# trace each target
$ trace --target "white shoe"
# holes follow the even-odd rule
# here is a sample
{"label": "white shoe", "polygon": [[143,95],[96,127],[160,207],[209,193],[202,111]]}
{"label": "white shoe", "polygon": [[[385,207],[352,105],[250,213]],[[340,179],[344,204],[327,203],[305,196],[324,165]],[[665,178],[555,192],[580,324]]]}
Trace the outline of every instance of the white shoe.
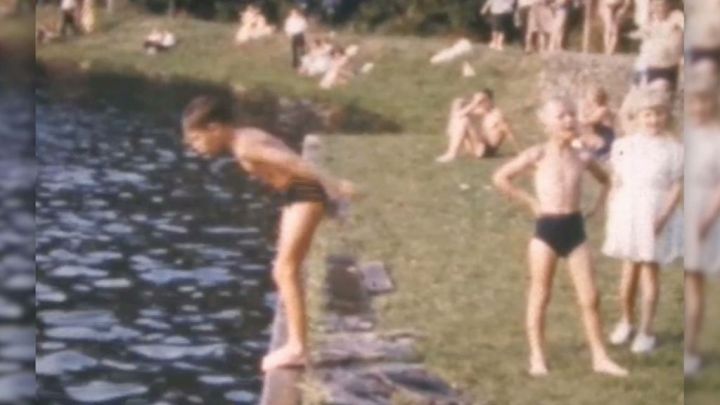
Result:
{"label": "white shoe", "polygon": [[638,333],[634,339],[631,347],[631,351],[636,354],[646,354],[652,352],[655,347],[656,342],[656,338],[653,336],[647,335],[643,333]]}
{"label": "white shoe", "polygon": [[615,327],[613,331],[610,336],[610,343],[614,345],[621,345],[627,343],[633,331],[632,325],[624,322],[619,322]]}
{"label": "white shoe", "polygon": [[701,358],[698,356],[693,354],[685,353],[684,358],[684,373],[686,377],[690,377],[697,374],[700,370],[701,366]]}

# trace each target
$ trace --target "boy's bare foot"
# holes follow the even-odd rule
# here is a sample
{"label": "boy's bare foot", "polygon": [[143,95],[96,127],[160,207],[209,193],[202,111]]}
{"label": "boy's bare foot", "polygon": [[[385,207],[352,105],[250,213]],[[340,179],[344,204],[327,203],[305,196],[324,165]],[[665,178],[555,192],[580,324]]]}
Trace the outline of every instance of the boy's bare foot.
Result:
{"label": "boy's bare foot", "polygon": [[439,163],[447,163],[452,161],[456,158],[454,156],[446,154],[445,154],[436,158],[436,162]]}
{"label": "boy's bare foot", "polygon": [[279,368],[284,368],[305,367],[307,359],[305,352],[301,347],[287,345],[271,352],[262,359],[262,369],[264,373]]}
{"label": "boy's bare foot", "polygon": [[540,358],[530,358],[530,366],[528,371],[531,376],[536,377],[543,377],[548,375],[549,371],[546,364],[544,359]]}
{"label": "boy's bare foot", "polygon": [[618,377],[625,377],[630,373],[626,369],[620,366],[608,358],[593,361],[593,368],[594,372],[607,375]]}

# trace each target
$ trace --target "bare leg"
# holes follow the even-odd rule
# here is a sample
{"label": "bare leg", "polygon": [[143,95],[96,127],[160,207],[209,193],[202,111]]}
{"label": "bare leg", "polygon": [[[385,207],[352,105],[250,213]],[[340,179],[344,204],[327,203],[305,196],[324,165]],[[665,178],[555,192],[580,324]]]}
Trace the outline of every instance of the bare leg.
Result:
{"label": "bare leg", "polygon": [[622,274],[619,289],[619,293],[621,312],[621,318],[620,322],[630,325],[634,323],[635,308],[638,285],[641,267],[637,264],[629,261],[624,261],[622,265]]}
{"label": "bare leg", "polygon": [[306,360],[307,340],[307,319],[302,281],[301,266],[310,248],[314,233],[323,216],[324,209],[321,203],[295,203],[285,208],[282,213],[278,251],[273,271],[273,276],[277,285],[281,302],[284,308],[287,318],[288,331],[286,345],[268,354],[263,360],[262,369],[266,371],[278,368],[304,365]]}
{"label": "bare leg", "polygon": [[613,54],[616,52],[619,40],[619,34],[621,21],[620,12],[618,9],[611,10],[609,15],[610,31],[609,42],[608,46],[609,54]]}
{"label": "bare leg", "polygon": [[595,372],[615,376],[625,376],[629,373],[610,359],[607,353],[603,339],[602,324],[599,313],[599,297],[595,282],[591,253],[586,242],[573,251],[568,258],[569,271],[577,294],[577,299],[582,312],[582,318],[586,335],[592,355],[593,368]]}
{"label": "bare leg", "polygon": [[704,291],[705,277],[700,273],[694,273],[686,272],[685,279],[685,309],[686,313],[685,318],[686,323],[685,328],[685,352],[692,355],[696,355],[700,352],[698,346],[699,336],[702,328],[705,305],[704,298],[705,296]]}
{"label": "bare leg", "polygon": [[505,34],[501,32],[499,34],[498,32],[497,49],[501,51],[504,50],[505,36]]}
{"label": "bare leg", "polygon": [[532,376],[545,376],[548,372],[545,353],[545,321],[547,308],[551,297],[553,279],[557,262],[557,256],[545,243],[534,238],[530,242],[528,255],[530,274],[530,280],[526,318],[526,329],[530,347],[529,372]]}
{"label": "bare leg", "polygon": [[458,114],[458,110],[462,107],[462,99],[456,99],[452,105],[447,129],[448,143],[448,147],[445,153],[436,159],[437,162],[442,163],[451,161],[458,157],[463,146],[467,139],[468,131],[470,124],[469,117]]}
{"label": "bare leg", "polygon": [[638,331],[652,337],[654,330],[654,322],[659,296],[659,265],[652,263],[647,263],[642,266],[641,282],[642,298],[641,317]]}
{"label": "bare leg", "polygon": [[528,54],[529,53],[533,52],[534,48],[534,40],[535,36],[533,32],[527,28],[526,32],[525,41],[525,50]]}

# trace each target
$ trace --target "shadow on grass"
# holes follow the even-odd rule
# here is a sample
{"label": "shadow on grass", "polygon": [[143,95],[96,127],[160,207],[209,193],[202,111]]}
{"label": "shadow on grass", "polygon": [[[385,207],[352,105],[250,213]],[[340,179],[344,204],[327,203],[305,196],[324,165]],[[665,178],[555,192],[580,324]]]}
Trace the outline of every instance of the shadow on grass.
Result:
{"label": "shadow on grass", "polygon": [[61,94],[64,99],[79,103],[84,107],[91,108],[101,101],[110,100],[120,108],[152,115],[162,122],[179,127],[182,110],[189,101],[200,95],[213,95],[233,102],[237,107],[240,125],[258,127],[280,136],[295,144],[306,134],[311,133],[354,135],[399,133],[403,128],[394,121],[374,112],[368,111],[354,104],[339,105],[324,101],[285,97],[262,88],[236,91],[229,87],[210,82],[178,80],[171,77],[160,77],[150,78],[141,74],[107,72],[79,69],[73,65],[41,65],[37,67],[37,78],[49,91],[49,95]]}

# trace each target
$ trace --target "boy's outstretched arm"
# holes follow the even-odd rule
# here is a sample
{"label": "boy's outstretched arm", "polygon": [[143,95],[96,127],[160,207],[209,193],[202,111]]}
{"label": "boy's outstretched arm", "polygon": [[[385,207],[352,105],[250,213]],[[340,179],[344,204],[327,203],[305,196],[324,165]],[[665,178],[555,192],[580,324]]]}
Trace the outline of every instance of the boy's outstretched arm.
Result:
{"label": "boy's outstretched arm", "polygon": [[593,216],[603,208],[607,201],[607,198],[610,190],[611,182],[610,177],[606,170],[594,159],[588,163],[588,169],[591,174],[602,186],[600,193],[594,205],[586,215],[589,218]]}
{"label": "boy's outstretched arm", "polygon": [[540,213],[539,203],[535,197],[523,189],[517,187],[512,183],[513,179],[525,172],[531,170],[540,157],[541,150],[536,147],[525,151],[509,162],[500,167],[493,176],[493,185],[503,194],[514,200],[524,204],[536,215]]}

